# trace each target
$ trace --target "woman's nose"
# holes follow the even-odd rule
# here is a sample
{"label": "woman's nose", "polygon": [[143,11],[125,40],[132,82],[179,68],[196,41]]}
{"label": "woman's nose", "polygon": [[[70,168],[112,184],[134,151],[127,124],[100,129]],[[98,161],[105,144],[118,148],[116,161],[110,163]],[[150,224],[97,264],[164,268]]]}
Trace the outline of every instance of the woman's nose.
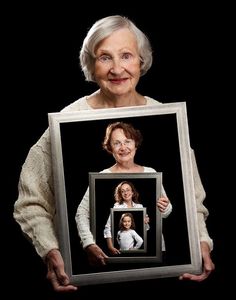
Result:
{"label": "woman's nose", "polygon": [[117,58],[113,58],[111,68],[111,72],[117,74],[121,73],[124,70],[121,59]]}

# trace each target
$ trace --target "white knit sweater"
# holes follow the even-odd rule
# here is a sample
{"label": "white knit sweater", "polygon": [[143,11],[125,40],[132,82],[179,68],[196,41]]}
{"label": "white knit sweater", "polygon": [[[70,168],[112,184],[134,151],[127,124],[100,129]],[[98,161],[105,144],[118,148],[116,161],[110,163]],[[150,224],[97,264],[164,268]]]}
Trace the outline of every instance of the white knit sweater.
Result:
{"label": "white knit sweater", "polygon": [[[47,129],[38,141],[32,146],[22,167],[18,188],[19,192],[18,198],[14,206],[14,217],[21,227],[22,231],[30,238],[38,254],[43,258],[52,249],[59,248],[54,221],[55,219],[55,205],[53,181],[52,171],[51,148],[49,130]],[[198,215],[198,224],[200,241],[206,241],[212,250],[214,244],[208,234],[205,222],[209,212],[203,204],[205,197],[205,192],[200,179],[193,151],[192,152],[192,160],[194,179],[194,184]],[[86,96],[77,100],[61,111],[75,111],[93,109],[88,105]],[[161,104],[150,97],[145,97],[147,101],[147,105]]]}

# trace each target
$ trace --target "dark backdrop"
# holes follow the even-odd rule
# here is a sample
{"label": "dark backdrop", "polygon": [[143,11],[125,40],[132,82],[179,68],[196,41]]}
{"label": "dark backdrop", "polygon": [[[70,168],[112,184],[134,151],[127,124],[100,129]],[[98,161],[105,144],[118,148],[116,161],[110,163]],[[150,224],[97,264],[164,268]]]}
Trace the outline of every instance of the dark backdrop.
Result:
{"label": "dark backdrop", "polygon": [[[225,75],[220,71],[227,56],[222,52],[225,39],[224,29],[220,18],[223,12],[220,7],[184,7],[167,5],[163,8],[156,4],[152,7],[145,2],[142,6],[130,3],[131,9],[126,8],[127,3],[107,3],[101,2],[96,5],[83,3],[88,8],[72,5],[15,4],[5,9],[4,36],[3,47],[7,55],[2,56],[3,64],[7,67],[4,71],[3,85],[4,95],[2,99],[2,117],[7,118],[2,124],[2,164],[4,168],[2,186],[3,196],[1,200],[2,258],[5,265],[2,272],[4,278],[2,286],[9,295],[13,292],[28,299],[84,299],[94,294],[104,298],[131,296],[135,298],[144,290],[150,292],[149,296],[158,293],[168,294],[170,290],[180,295],[198,295],[203,297],[206,293],[226,289],[226,267],[229,262],[226,238],[229,224],[226,220],[225,211],[230,209],[226,167],[229,163],[230,139],[226,126],[229,114],[227,93],[222,87]],[[95,90],[96,86],[90,83],[86,83],[79,67],[78,58],[80,47],[88,29],[96,19],[113,14],[122,14],[131,18],[150,38],[154,52],[154,61],[152,69],[141,79],[138,89],[142,94],[150,96],[164,102],[187,101],[191,144],[195,151],[200,173],[207,195],[205,203],[211,214],[206,222],[211,236],[214,240],[215,247],[212,256],[217,269],[208,280],[202,283],[180,282],[176,279],[164,279],[87,287],[81,288],[79,292],[73,295],[60,295],[53,293],[46,279],[46,268],[31,246],[23,236],[18,226],[12,218],[13,204],[17,197],[17,186],[20,170],[30,147],[41,135],[47,127],[47,113],[58,111],[76,99]]]}

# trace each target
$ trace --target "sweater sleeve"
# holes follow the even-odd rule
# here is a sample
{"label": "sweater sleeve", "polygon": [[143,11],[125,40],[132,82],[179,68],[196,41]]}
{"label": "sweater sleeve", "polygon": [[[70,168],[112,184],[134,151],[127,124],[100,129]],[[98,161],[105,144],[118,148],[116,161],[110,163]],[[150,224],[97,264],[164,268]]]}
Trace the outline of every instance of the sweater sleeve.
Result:
{"label": "sweater sleeve", "polygon": [[[164,212],[161,213],[162,218],[167,218],[170,214],[172,211],[172,205],[169,199],[169,202]],[[161,196],[164,197],[168,198],[164,188],[162,184],[161,192]]]}
{"label": "sweater sleeve", "polygon": [[201,181],[198,170],[196,162],[195,155],[193,150],[191,150],[191,155],[193,171],[194,186],[195,192],[195,197],[197,209],[197,213],[198,225],[199,235],[200,241],[204,241],[208,243],[210,250],[214,249],[213,248],[213,241],[210,237],[206,226],[206,220],[209,214],[208,209],[204,206],[203,201],[205,200],[206,194]]}
{"label": "sweater sleeve", "polygon": [[111,232],[111,216],[109,215],[107,222],[105,226],[104,233],[104,238],[110,238],[112,237]]}
{"label": "sweater sleeve", "polygon": [[51,151],[49,134],[49,130],[48,128],[39,140],[30,150],[22,167],[18,187],[18,198],[14,205],[14,210],[13,215],[15,219],[20,226],[22,230],[30,240],[34,246],[38,254],[43,258],[51,250],[59,247],[54,224],[55,208],[53,189],[52,167],[51,158]]}
{"label": "sweater sleeve", "polygon": [[[52,169],[51,146],[49,127],[41,137],[36,144],[32,146],[22,167],[18,187],[18,198],[15,202],[13,216],[18,224],[20,225],[22,231],[29,239],[35,247],[37,253],[43,258],[45,257],[50,250],[59,248],[59,244],[57,238],[56,227],[54,223],[56,211],[55,204]],[[76,111],[81,110],[92,109],[87,105],[86,96],[81,98],[64,108],[62,111]]]}
{"label": "sweater sleeve", "polygon": [[76,215],[75,218],[77,226],[77,228],[81,241],[83,248],[85,248],[90,245],[95,243],[93,236],[90,230],[90,223],[89,204],[89,188],[87,188],[87,190],[84,196],[77,209]]}
{"label": "sweater sleeve", "polygon": [[[167,218],[170,214],[172,211],[172,205],[170,201],[169,202],[164,212],[161,213],[162,218]],[[151,173],[149,172],[156,173],[156,170],[150,167],[144,167],[144,172],[147,173]],[[163,185],[161,187],[161,195],[162,197],[166,197],[167,199],[167,195]]]}

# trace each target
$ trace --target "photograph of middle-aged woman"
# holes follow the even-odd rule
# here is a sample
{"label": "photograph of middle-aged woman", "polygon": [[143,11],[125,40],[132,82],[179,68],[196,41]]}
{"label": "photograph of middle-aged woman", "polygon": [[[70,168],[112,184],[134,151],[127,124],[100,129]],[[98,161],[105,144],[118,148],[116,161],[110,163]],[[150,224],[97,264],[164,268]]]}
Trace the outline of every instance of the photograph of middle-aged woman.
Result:
{"label": "photograph of middle-aged woman", "polygon": [[[141,94],[136,89],[141,76],[145,75],[152,65],[153,58],[151,45],[146,35],[128,18],[120,15],[111,15],[98,20],[92,25],[84,39],[80,52],[80,65],[87,81],[94,82],[98,85],[98,89],[91,94],[80,98],[64,108],[62,112],[85,110],[94,110],[102,108],[111,108],[152,105],[161,104],[157,100]],[[21,172],[18,188],[19,194],[14,206],[14,217],[23,232],[31,241],[37,253],[47,265],[47,277],[55,291],[64,292],[73,291],[78,288],[70,284],[68,276],[65,272],[63,259],[61,255],[55,222],[56,212],[54,192],[52,166],[50,133],[47,129],[39,140],[33,145],[29,152]],[[207,278],[214,269],[214,265],[211,258],[211,251],[213,247],[213,242],[209,236],[205,221],[209,212],[203,204],[205,197],[205,192],[200,179],[193,150],[192,153],[192,162],[198,218],[199,236],[203,262],[203,269],[201,275],[184,274],[179,278],[201,281]],[[86,239],[85,250],[97,261],[99,257],[104,264],[107,256],[94,243],[91,236]],[[145,171],[142,166],[132,164],[132,170],[136,172]],[[120,172],[120,165],[116,164],[110,168],[110,172]],[[130,168],[124,168],[124,172],[129,172]]]}
{"label": "photograph of middle-aged woman", "polygon": [[[107,125],[105,136],[103,142],[103,147],[108,153],[112,155],[116,163],[109,168],[102,170],[101,173],[156,173],[156,170],[150,167],[142,166],[136,163],[135,160],[136,151],[141,145],[143,138],[141,132],[131,124],[123,122],[114,122]],[[94,238],[90,230],[89,219],[89,187],[78,207],[75,218],[76,220],[78,232],[82,242],[82,244],[88,254],[88,258],[91,264],[105,264],[107,256],[94,242]],[[117,203],[118,207],[125,207],[129,208],[138,206],[142,208],[142,205],[136,203],[135,197],[133,197],[135,189],[132,184],[131,185],[124,183],[118,186],[117,192],[123,191],[121,202]],[[161,197],[156,200],[156,205],[165,219],[172,211],[172,206],[162,185]],[[106,239],[109,253],[113,255],[120,253],[119,249],[115,248],[112,242],[110,218],[109,218],[104,231],[104,236]],[[164,252],[165,246],[163,243],[162,249]],[[101,251],[105,255],[101,257]],[[87,247],[92,244],[94,246]]]}
{"label": "photograph of middle-aged woman", "polygon": [[[122,208],[126,209],[139,208],[143,208],[143,204],[139,201],[140,195],[134,184],[129,180],[123,180],[115,187],[114,196],[115,202],[113,207],[116,209],[120,209]],[[110,254],[115,255],[120,253],[119,249],[115,248],[113,242],[114,238],[112,238],[112,229],[111,215],[109,215],[108,219],[105,226],[104,233],[104,237],[106,240],[108,249]],[[172,207],[171,203],[167,197],[162,197],[157,200],[157,209],[159,209],[161,213],[161,218],[167,218],[172,211]],[[148,213],[144,218],[145,229],[147,232],[150,228],[149,219]],[[162,235],[162,251],[165,251],[166,249],[164,238]],[[164,210],[161,208],[168,204]],[[164,194],[164,190],[162,187],[162,191]]]}

